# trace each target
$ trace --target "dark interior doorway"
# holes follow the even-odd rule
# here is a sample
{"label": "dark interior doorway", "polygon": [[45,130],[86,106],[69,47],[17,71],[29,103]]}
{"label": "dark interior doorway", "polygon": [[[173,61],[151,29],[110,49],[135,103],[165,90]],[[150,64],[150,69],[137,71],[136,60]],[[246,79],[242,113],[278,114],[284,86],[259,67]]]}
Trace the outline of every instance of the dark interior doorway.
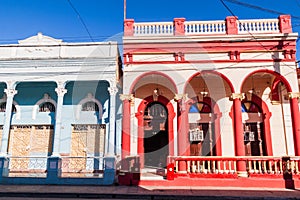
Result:
{"label": "dark interior doorway", "polygon": [[169,153],[168,128],[168,113],[166,107],[162,104],[158,102],[153,102],[148,105],[144,113],[144,152],[145,164],[144,162],[145,167],[166,167],[166,163],[167,157]]}

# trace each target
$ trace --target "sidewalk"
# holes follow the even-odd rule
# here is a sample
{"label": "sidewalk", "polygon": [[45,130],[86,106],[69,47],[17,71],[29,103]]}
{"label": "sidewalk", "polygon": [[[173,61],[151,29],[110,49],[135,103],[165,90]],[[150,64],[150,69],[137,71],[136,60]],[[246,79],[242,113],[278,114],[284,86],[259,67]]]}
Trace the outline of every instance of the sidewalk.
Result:
{"label": "sidewalk", "polygon": [[11,197],[58,198],[84,198],[99,199],[103,198],[108,199],[197,199],[201,198],[208,199],[300,199],[300,191],[298,190],[264,188],[234,188],[224,187],[220,188],[210,187],[197,187],[181,186],[172,187],[150,186],[145,187],[133,186],[67,186],[45,185],[0,185],[0,197]]}

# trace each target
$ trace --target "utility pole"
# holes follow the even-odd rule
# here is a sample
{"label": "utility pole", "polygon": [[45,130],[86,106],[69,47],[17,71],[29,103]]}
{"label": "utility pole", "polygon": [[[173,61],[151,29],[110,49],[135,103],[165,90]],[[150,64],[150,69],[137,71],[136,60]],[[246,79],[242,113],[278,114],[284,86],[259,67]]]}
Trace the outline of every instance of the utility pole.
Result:
{"label": "utility pole", "polygon": [[124,0],[124,21],[126,18],[126,0]]}

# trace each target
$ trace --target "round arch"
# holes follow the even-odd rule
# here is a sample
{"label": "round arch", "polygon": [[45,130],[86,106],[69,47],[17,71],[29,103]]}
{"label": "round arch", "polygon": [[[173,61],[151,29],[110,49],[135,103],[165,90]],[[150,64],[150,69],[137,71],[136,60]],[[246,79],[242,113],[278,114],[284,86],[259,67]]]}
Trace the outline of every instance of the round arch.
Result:
{"label": "round arch", "polygon": [[199,101],[195,99],[189,99],[189,101],[187,103],[187,110],[190,110],[190,108],[193,104],[198,102],[202,102],[210,106],[212,112],[212,121],[214,122],[215,128],[214,126],[215,131],[214,132],[215,144],[215,148],[216,156],[222,156],[222,149],[221,136],[220,119],[222,116],[222,114],[217,104],[212,98],[208,97],[204,97],[202,101]]}
{"label": "round arch", "polygon": [[186,81],[184,88],[184,93],[186,92],[186,88],[187,88],[189,82],[194,78],[199,75],[204,74],[213,74],[221,77],[228,85],[232,93],[236,92],[235,91],[235,90],[230,80],[223,74],[219,72],[215,71],[207,70],[203,70],[205,71],[201,71],[194,74]]}
{"label": "round arch", "polygon": [[[154,102],[153,96],[149,96],[142,100],[138,107],[138,112],[136,113],[136,117],[138,121],[138,154],[140,157],[141,168],[145,167],[144,166],[144,133],[143,122],[144,112],[148,105]],[[173,121],[176,114],[173,107],[172,103],[166,98],[162,96],[159,96],[156,102],[160,103],[166,107],[168,112],[168,139],[169,151],[169,155],[172,156],[174,155],[174,134]]]}
{"label": "round arch", "polygon": [[[272,114],[269,110],[268,106],[267,105],[261,98],[254,94],[253,94],[251,99],[250,101],[257,105],[262,110],[264,127],[264,139],[266,147],[266,152],[267,156],[273,156],[272,140],[270,126],[270,119],[272,115]],[[245,102],[246,101],[245,99],[241,102]]]}
{"label": "round arch", "polygon": [[175,90],[175,91],[173,92],[178,93],[178,90],[176,85],[173,79],[169,76],[161,72],[157,71],[149,71],[151,72],[147,72],[142,74],[135,79],[132,83],[130,87],[130,93],[133,93],[134,92],[134,88],[139,81],[144,77],[145,77],[149,75],[159,75],[164,77],[169,80],[172,85],[173,86]]}
{"label": "round arch", "polygon": [[244,85],[248,78],[254,74],[259,73],[268,73],[274,75],[276,77],[277,81],[280,81],[286,86],[287,92],[292,92],[292,89],[289,83],[286,78],[277,72],[275,71],[264,69],[260,69],[262,70],[256,70],[250,73],[244,78],[240,87],[240,90],[241,92]]}

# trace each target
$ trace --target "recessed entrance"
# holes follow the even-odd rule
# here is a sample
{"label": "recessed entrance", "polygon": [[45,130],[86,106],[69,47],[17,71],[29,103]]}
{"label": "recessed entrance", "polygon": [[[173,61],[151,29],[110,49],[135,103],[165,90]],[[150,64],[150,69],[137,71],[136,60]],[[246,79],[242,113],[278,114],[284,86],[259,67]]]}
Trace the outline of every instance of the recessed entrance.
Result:
{"label": "recessed entrance", "polygon": [[168,154],[169,154],[169,147],[168,142],[169,144],[168,131],[168,112],[166,107],[162,104],[158,102],[151,102],[146,108],[144,112],[144,165],[151,167],[165,167]]}

